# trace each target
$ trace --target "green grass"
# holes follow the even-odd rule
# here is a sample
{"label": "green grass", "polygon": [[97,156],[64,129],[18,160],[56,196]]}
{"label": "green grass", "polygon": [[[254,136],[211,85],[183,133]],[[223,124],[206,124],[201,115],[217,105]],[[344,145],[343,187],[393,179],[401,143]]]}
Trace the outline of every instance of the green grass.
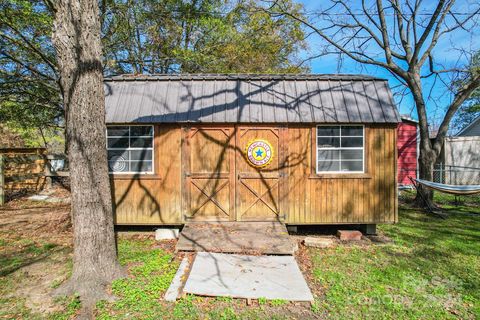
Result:
{"label": "green grass", "polygon": [[[165,302],[162,298],[178,267],[178,261],[169,253],[157,247],[154,240],[119,239],[119,260],[128,270],[129,274],[127,278],[114,281],[109,289],[116,298],[113,302],[101,301],[96,306],[95,314],[97,319],[278,319],[304,318],[359,319],[365,318],[380,319],[480,319],[480,197],[463,197],[455,201],[455,197],[435,194],[435,202],[449,214],[447,220],[427,215],[405,204],[400,207],[399,224],[379,226],[379,231],[392,239],[391,243],[383,245],[343,245],[328,249],[307,249],[312,260],[314,281],[308,284],[319,294],[313,304],[293,304],[288,301],[260,299],[251,306],[247,306],[245,300],[226,297],[206,298],[188,295],[174,303]],[[20,239],[2,238],[0,234],[0,270],[4,275],[0,277],[0,318],[43,319],[73,319],[80,307],[79,297],[70,297],[57,301],[62,311],[47,315],[33,314],[25,305],[25,300],[8,297],[9,290],[21,274],[17,273],[17,278],[13,277],[13,271],[50,253],[63,251],[49,243]],[[413,203],[413,193],[406,192],[402,195],[403,203]],[[57,287],[59,283],[52,281],[51,288]]]}
{"label": "green grass", "polygon": [[[434,197],[434,202],[447,212],[457,213],[480,214],[480,195],[458,196],[437,192],[435,192]],[[413,197],[413,194],[409,193],[411,194],[407,194],[407,197]]]}
{"label": "green grass", "polygon": [[121,264],[130,266],[129,269],[130,277],[117,280],[112,283],[112,292],[118,299],[113,303],[101,302],[97,305],[98,319],[108,319],[125,318],[121,315],[127,312],[131,318],[140,319],[157,319],[166,315],[166,311],[159,301],[167,289],[175,274],[178,264],[172,261],[172,257],[159,249],[152,248],[153,241],[146,240],[142,241],[123,240],[119,242],[119,259]]}
{"label": "green grass", "polygon": [[[311,250],[314,266],[314,276],[325,289],[325,296],[316,301],[315,308],[320,311],[325,307],[330,317],[339,319],[346,318],[426,319],[475,319],[480,317],[480,281],[479,277],[480,263],[480,215],[465,215],[464,212],[480,212],[478,207],[463,206],[449,207],[449,217],[445,220],[425,215],[412,208],[404,206],[400,211],[400,222],[395,225],[385,225],[378,229],[393,240],[392,244],[377,246],[337,247],[327,251]],[[452,199],[443,197],[435,199],[443,206],[449,206]]]}
{"label": "green grass", "polygon": [[97,304],[96,313],[97,319],[209,319],[217,319],[221,320],[238,319],[286,319],[290,318],[277,312],[271,313],[271,308],[281,308],[289,302],[281,300],[273,300],[259,299],[259,307],[247,307],[244,299],[235,299],[228,297],[206,298],[188,295],[178,300],[174,303],[169,303],[162,300],[163,295],[168,288],[179,264],[173,260],[171,255],[154,247],[154,242],[149,240],[130,240],[120,239],[119,244],[119,258],[121,263],[129,268],[129,278],[114,281],[112,285],[112,292],[118,299],[114,302],[101,301]]}
{"label": "green grass", "polygon": [[37,242],[32,240],[20,239],[15,240],[9,239],[1,239],[0,244],[0,276],[5,276],[15,271],[24,266],[34,262],[50,254],[57,246],[57,245],[51,243]]}
{"label": "green grass", "polygon": [[[0,233],[0,240],[0,318],[29,319],[53,319],[57,320],[66,319],[71,319],[81,306],[78,297],[67,297],[63,299],[58,299],[57,304],[64,310],[47,315],[43,315],[34,313],[25,306],[25,299],[11,296],[18,286],[22,279],[23,274],[15,271],[21,271],[23,267],[27,267],[50,257],[51,255],[61,251],[67,252],[64,247],[41,240],[36,240],[21,238],[17,238],[5,233]],[[59,283],[54,285],[58,286]]]}
{"label": "green grass", "polygon": [[48,318],[52,320],[65,320],[74,318],[77,314],[81,307],[81,302],[79,297],[77,296],[73,296],[69,297],[65,297],[58,299],[57,303],[61,305],[62,305],[64,310],[60,312],[56,312],[50,315],[49,316]]}

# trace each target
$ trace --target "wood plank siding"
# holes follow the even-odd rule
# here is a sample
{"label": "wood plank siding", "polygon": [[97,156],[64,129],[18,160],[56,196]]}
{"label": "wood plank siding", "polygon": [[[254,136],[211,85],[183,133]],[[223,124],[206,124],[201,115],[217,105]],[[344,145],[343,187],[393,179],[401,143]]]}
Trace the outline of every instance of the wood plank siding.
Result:
{"label": "wood plank siding", "polygon": [[[141,225],[182,224],[190,219],[207,220],[256,221],[279,220],[291,224],[349,224],[392,223],[398,221],[396,189],[397,174],[396,124],[365,124],[365,173],[316,174],[316,125],[275,125],[243,124],[179,125],[161,124],[155,126],[154,159],[154,174],[112,175],[113,196],[115,201],[115,224]],[[274,160],[267,168],[259,170],[247,165],[243,152],[249,140],[260,137],[268,139],[275,148]]]}
{"label": "wood plank siding", "polygon": [[131,175],[112,175],[112,189],[115,205],[115,223],[127,225],[144,225],[177,224],[182,222],[181,211],[182,200],[181,195],[181,144],[182,139],[180,126],[172,125],[155,126],[154,159],[155,173],[151,175],[147,174]]}

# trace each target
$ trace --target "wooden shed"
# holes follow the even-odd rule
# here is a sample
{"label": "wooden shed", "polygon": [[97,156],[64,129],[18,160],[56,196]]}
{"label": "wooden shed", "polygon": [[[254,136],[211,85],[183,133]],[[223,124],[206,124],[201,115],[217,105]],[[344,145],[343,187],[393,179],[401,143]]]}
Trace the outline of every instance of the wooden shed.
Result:
{"label": "wooden shed", "polygon": [[119,76],[105,79],[107,136],[107,144],[115,207],[115,223],[119,225],[174,225],[194,221],[280,221],[290,224],[365,224],[392,223],[397,221],[397,168],[396,127],[401,121],[386,80],[362,75],[213,75],[196,75]]}

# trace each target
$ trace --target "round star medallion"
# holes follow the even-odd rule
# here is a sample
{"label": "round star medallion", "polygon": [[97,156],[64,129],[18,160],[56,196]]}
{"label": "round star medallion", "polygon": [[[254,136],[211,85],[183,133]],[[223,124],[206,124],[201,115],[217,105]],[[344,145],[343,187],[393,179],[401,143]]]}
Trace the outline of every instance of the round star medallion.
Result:
{"label": "round star medallion", "polygon": [[273,148],[271,144],[267,141],[262,139],[256,139],[251,141],[247,144],[246,151],[246,157],[248,161],[252,166],[257,167],[263,167],[267,165],[272,161],[273,157]]}

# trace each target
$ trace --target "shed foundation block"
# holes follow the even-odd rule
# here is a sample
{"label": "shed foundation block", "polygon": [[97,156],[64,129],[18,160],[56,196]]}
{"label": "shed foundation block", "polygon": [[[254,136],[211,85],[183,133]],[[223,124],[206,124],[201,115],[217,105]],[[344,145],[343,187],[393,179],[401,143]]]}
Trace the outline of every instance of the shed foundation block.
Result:
{"label": "shed foundation block", "polygon": [[333,246],[334,244],[334,239],[330,237],[306,237],[304,240],[304,245],[308,247],[324,248],[328,248]]}
{"label": "shed foundation block", "polygon": [[288,225],[287,228],[288,232],[297,233],[298,231],[298,227],[294,225]]}
{"label": "shed foundation block", "polygon": [[362,234],[360,231],[354,230],[338,230],[337,235],[342,241],[357,241],[361,240],[362,236]]}
{"label": "shed foundation block", "polygon": [[377,230],[376,229],[377,225],[375,224],[366,224],[362,226],[362,232],[366,235],[375,235],[377,234]]}
{"label": "shed foundation block", "polygon": [[178,238],[179,234],[179,229],[173,228],[164,228],[160,229],[156,229],[155,232],[155,239],[158,240],[173,240]]}

